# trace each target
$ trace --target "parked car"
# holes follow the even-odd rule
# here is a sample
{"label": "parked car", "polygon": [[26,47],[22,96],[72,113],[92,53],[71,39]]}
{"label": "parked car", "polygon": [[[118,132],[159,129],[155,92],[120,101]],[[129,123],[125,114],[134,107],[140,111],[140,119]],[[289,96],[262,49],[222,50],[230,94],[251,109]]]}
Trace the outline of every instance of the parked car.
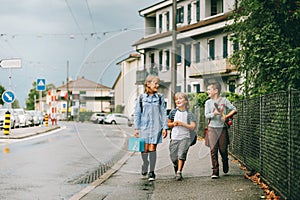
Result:
{"label": "parked car", "polygon": [[[14,112],[10,112],[10,125],[12,129],[20,126],[19,122],[19,118],[18,117]],[[0,109],[0,129],[3,129],[4,128],[5,118],[5,114],[7,111],[7,109]]]}
{"label": "parked car", "polygon": [[22,127],[26,127],[30,125],[31,124],[30,119],[28,115],[29,114],[26,114],[24,109],[20,108],[16,109],[13,109],[13,112],[15,112],[19,118],[20,126]]}
{"label": "parked car", "polygon": [[32,125],[37,125],[35,126],[42,124],[43,120],[43,117],[42,112],[34,110],[26,110],[25,112],[29,114],[31,117]]}
{"label": "parked car", "polygon": [[104,123],[107,124],[129,124],[130,122],[129,118],[125,115],[120,113],[111,113],[113,114],[108,114],[104,119]]}
{"label": "parked car", "polygon": [[129,118],[128,122],[128,126],[131,127],[134,125],[134,114],[132,114]]}
{"label": "parked car", "polygon": [[104,118],[106,117],[106,113],[93,113],[90,119],[91,122],[92,120],[92,122],[100,124],[100,123],[103,124],[104,122]]}

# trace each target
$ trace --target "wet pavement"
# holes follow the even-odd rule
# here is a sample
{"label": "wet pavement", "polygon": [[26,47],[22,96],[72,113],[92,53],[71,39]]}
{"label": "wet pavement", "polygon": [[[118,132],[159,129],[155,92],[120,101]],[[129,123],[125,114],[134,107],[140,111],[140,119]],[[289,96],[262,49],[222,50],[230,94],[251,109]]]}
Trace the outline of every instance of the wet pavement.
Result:
{"label": "wet pavement", "polygon": [[[158,147],[157,151],[156,180],[153,182],[148,182],[148,180],[141,177],[140,173],[141,167],[141,160],[140,153],[135,152],[127,152],[124,157],[109,170],[97,180],[87,186],[79,192],[73,195],[69,200],[96,200],[100,199],[113,200],[117,199],[128,200],[151,199],[194,199],[205,200],[209,199],[216,200],[226,200],[230,199],[237,200],[243,199],[247,200],[264,199],[265,197],[264,191],[256,184],[244,178],[245,171],[242,169],[237,161],[230,157],[230,169],[228,175],[222,174],[222,166],[220,169],[220,179],[211,179],[211,164],[209,150],[205,145],[203,141],[199,140],[196,145],[191,147],[184,167],[182,181],[176,181],[172,165],[170,160],[168,146],[169,142],[166,138]],[[33,131],[24,135],[24,131],[13,129],[10,135],[1,135],[0,139],[19,139],[44,133],[59,128],[59,126],[35,127]]]}
{"label": "wet pavement", "polygon": [[209,149],[205,146],[203,141],[198,141],[196,145],[191,147],[188,156],[183,172],[183,181],[176,181],[174,172],[169,157],[168,142],[166,139],[157,149],[158,154],[156,169],[156,181],[152,182],[142,178],[140,174],[141,166],[141,160],[140,153],[135,153],[129,152],[106,176],[91,184],[79,193],[73,196],[71,200],[81,199],[86,200],[104,199],[109,200],[123,199],[124,200],[153,199],[201,199],[205,200],[210,199],[214,200],[241,199],[247,199],[252,200],[265,198],[264,191],[260,187],[249,180],[244,178],[245,171],[242,169],[237,161],[230,157],[230,170],[228,175],[222,174],[222,166],[220,169],[220,179],[211,179],[211,164],[210,160]]}

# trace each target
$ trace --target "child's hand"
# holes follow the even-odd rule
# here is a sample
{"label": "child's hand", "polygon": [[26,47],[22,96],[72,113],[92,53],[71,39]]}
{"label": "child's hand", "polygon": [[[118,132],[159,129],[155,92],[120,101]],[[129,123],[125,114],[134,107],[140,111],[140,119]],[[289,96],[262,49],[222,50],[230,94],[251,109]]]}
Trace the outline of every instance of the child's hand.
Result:
{"label": "child's hand", "polygon": [[213,112],[215,116],[220,115],[222,114],[218,111],[218,110],[214,108]]}
{"label": "child's hand", "polygon": [[139,136],[139,131],[136,129],[135,128],[134,137],[138,138]]}
{"label": "child's hand", "polygon": [[180,121],[174,121],[174,126],[182,126],[182,122]]}
{"label": "child's hand", "polygon": [[162,130],[162,134],[163,138],[166,138],[168,133],[167,134],[167,130]]}

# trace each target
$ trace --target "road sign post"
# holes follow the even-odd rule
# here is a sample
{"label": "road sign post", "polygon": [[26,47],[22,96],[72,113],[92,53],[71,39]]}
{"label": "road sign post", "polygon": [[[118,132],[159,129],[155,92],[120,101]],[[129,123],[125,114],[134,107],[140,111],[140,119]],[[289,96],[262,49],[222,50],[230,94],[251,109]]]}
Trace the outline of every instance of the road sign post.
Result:
{"label": "road sign post", "polygon": [[36,84],[37,84],[36,87],[37,91],[39,91],[39,110],[42,111],[42,101],[41,103],[42,97],[42,91],[45,91],[46,89],[46,80],[44,79],[37,79]]}

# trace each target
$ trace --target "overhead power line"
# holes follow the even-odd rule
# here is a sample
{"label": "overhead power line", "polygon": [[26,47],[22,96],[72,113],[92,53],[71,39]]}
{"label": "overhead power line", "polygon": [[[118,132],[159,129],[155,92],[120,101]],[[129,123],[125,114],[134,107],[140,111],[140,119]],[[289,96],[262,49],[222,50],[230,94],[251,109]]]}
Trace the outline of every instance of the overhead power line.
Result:
{"label": "overhead power line", "polygon": [[70,6],[68,2],[68,0],[65,0],[66,3],[69,11],[75,23],[76,24],[79,31],[82,36],[83,34],[80,27],[78,22],[75,17]]}
{"label": "overhead power line", "polygon": [[88,10],[90,19],[91,21],[92,27],[94,32],[96,32],[95,26],[92,14],[90,8],[88,1],[89,0],[85,0]]}

